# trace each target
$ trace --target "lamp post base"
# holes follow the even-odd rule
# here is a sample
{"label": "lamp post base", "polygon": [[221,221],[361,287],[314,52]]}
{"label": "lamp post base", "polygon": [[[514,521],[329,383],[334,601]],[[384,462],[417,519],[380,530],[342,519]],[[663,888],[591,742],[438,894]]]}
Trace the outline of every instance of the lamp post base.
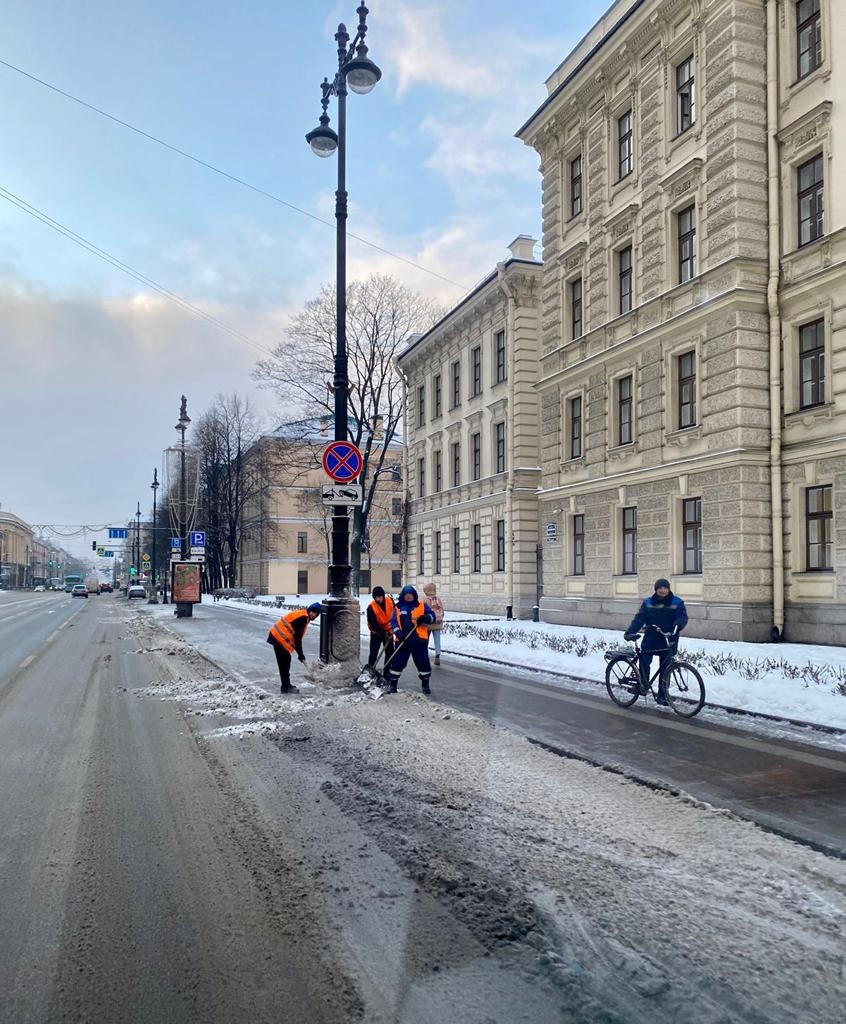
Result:
{"label": "lamp post base", "polygon": [[184,602],[178,602],[176,605],[174,614],[178,617],[193,617],[193,604]]}
{"label": "lamp post base", "polygon": [[333,677],[337,677],[335,685],[351,684],[360,671],[360,606],[358,601],[350,598],[337,598],[329,597],[322,604],[320,627],[320,661],[323,666],[331,667]]}

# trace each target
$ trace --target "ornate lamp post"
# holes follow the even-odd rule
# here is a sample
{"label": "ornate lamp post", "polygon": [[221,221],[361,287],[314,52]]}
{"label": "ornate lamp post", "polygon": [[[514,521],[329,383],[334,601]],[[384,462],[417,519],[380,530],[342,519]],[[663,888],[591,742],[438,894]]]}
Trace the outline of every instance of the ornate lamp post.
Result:
{"label": "ornate lamp post", "polygon": [[152,554],[152,575],[153,585],[148,600],[148,604],[158,604],[157,571],[157,544],[156,540],[157,532],[157,509],[156,505],[157,497],[157,490],[160,485],[157,478],[157,469],[154,467],[154,475],[151,488],[153,492],[153,521]]}
{"label": "ornate lamp post", "polygon": [[[381,70],[367,57],[368,49],[365,43],[368,9],[362,2],[357,9],[359,24],[352,42],[344,24],[339,24],[335,37],[337,44],[338,68],[331,82],[325,78],[322,84],[322,111],[318,126],[306,135],[306,139],[316,156],[328,157],[337,152],[338,168],[335,215],[336,219],[336,338],[333,385],[334,401],[334,440],[348,441],[348,360],[346,340],[346,247],[347,195],[345,178],[346,118],[347,85],[354,93],[365,94],[371,91],[381,78]],[[324,602],[321,620],[320,653],[321,661],[354,662],[358,655],[358,603],[350,599],[349,528],[348,507],[338,506],[333,511],[330,575],[330,597]],[[338,100],[338,133],[330,127],[327,108],[332,95]]]}
{"label": "ornate lamp post", "polygon": [[[187,560],[189,555],[186,496],[185,436],[186,430],[191,421],[187,413],[187,398],[182,394],[179,420],[175,428],[181,434],[180,467],[180,497],[179,532],[181,551],[180,557],[183,562]],[[175,613],[177,617],[193,617],[193,604],[186,602],[177,602]]]}

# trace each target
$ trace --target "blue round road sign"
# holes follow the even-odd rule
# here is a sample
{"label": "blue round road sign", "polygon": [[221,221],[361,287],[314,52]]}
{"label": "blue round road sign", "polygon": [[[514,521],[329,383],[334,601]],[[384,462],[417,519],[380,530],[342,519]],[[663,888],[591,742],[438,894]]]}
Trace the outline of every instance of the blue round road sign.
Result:
{"label": "blue round road sign", "polygon": [[353,443],[342,441],[333,441],[325,449],[323,455],[323,467],[329,477],[339,483],[349,483],[361,474],[363,462],[361,452]]}

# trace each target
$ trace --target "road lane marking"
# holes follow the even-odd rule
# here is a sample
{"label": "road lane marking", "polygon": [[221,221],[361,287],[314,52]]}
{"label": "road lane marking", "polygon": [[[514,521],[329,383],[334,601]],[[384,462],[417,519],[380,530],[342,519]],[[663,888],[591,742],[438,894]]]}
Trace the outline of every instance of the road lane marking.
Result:
{"label": "road lane marking", "polygon": [[19,669],[24,669],[33,662],[35,658],[35,654],[31,654],[25,658],[23,662],[20,662]]}
{"label": "road lane marking", "polygon": [[60,629],[56,629],[46,639],[45,643],[49,643],[53,641],[58,635]]}

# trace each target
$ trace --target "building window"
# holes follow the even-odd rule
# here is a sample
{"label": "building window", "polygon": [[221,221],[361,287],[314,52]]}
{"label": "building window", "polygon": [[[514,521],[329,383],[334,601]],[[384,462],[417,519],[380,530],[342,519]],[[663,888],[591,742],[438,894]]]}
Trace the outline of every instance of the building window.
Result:
{"label": "building window", "polygon": [[391,585],[394,590],[399,589],[402,585],[402,570],[392,570],[391,575]]}
{"label": "building window", "polygon": [[570,292],[571,336],[572,340],[576,340],[582,336],[583,331],[582,308],[582,278],[580,277],[570,283]]}
{"label": "building window", "polygon": [[452,486],[456,487],[460,485],[461,479],[460,442],[455,442],[451,444],[452,462]]}
{"label": "building window", "polygon": [[473,524],[473,573],[481,573],[482,552],[481,543],[481,524]]}
{"label": "building window", "polygon": [[629,375],[617,380],[617,401],[618,445],[626,445],[632,443],[633,439],[633,376]]}
{"label": "building window", "polygon": [[696,236],[695,205],[691,205],[677,214],[678,243],[679,282],[684,283],[692,279],[696,273]]}
{"label": "building window", "polygon": [[392,533],[392,554],[402,554],[402,533]]}
{"label": "building window", "polygon": [[696,351],[690,351],[678,357],[678,429],[684,429],[696,425]]}
{"label": "building window", "polygon": [[308,536],[307,532],[297,532],[297,553],[308,553]]}
{"label": "building window", "polygon": [[506,466],[506,449],[505,426],[505,422],[500,422],[495,425],[496,470],[496,474],[505,472]]}
{"label": "building window", "polygon": [[620,316],[632,310],[633,298],[633,280],[632,247],[628,246],[618,252],[619,307]]}
{"label": "building window", "polygon": [[806,524],[806,571],[829,571],[833,570],[832,553],[832,528],[833,524],[832,501],[832,485],[807,488],[805,492],[806,498],[805,518]]}
{"label": "building window", "polygon": [[798,167],[798,213],[799,245],[803,246],[815,240],[823,235],[824,195],[823,158],[820,154]]}
{"label": "building window", "polygon": [[359,570],[359,589],[365,590],[365,592],[369,592],[371,588],[371,570]]}
{"label": "building window", "polygon": [[805,77],[821,65],[822,59],[822,26],[820,10],[820,0],[798,0],[796,7],[797,31],[797,71],[799,79]]}
{"label": "building window", "polygon": [[682,508],[683,561],[683,573],[688,574],[702,574],[702,535],[701,498],[683,499]]}
{"label": "building window", "polygon": [[505,546],[505,520],[500,519],[496,521],[496,572],[505,572],[506,547]]}
{"label": "building window", "polygon": [[434,575],[440,575],[442,571],[442,556],[441,531],[435,531],[434,536]]}
{"label": "building window", "polygon": [[579,514],[572,517],[572,574],[575,576],[583,576],[585,573],[584,558],[584,514]]}
{"label": "building window", "polygon": [[309,574],[307,568],[306,570],[297,570],[297,594],[310,594],[309,585]]}
{"label": "building window", "polygon": [[571,218],[580,214],[582,210],[582,162],[581,153],[570,162],[570,214]]}
{"label": "building window", "polygon": [[391,477],[391,482],[402,482],[402,468],[400,464],[395,464],[390,467]]}
{"label": "building window", "polygon": [[622,509],[622,574],[633,575],[637,573],[637,507],[627,507]]}
{"label": "building window", "polygon": [[425,422],[425,386],[418,386],[418,393],[417,418],[417,425],[422,426]]}
{"label": "building window", "polygon": [[688,130],[695,122],[694,67],[694,59],[692,54],[676,67],[677,132],[678,136]]}
{"label": "building window", "polygon": [[452,388],[452,409],[461,405],[460,382],[460,361],[452,362],[451,372]]}
{"label": "building window", "polygon": [[471,436],[472,466],[472,479],[475,481],[481,479],[481,434],[477,432]]}
{"label": "building window", "polygon": [[433,456],[434,462],[434,492],[439,492],[443,489],[442,466],[442,456],[440,451],[436,451]]}
{"label": "building window", "polygon": [[618,178],[622,179],[633,172],[633,142],[632,119],[632,110],[628,110],[618,121]]}
{"label": "building window", "polygon": [[393,516],[401,516],[403,513],[403,502],[401,498],[394,497],[392,498],[391,511]]}
{"label": "building window", "polygon": [[505,330],[499,330],[495,336],[495,383],[505,382],[506,378],[506,351]]}
{"label": "building window", "polygon": [[570,436],[569,455],[570,459],[576,459],[581,457],[582,453],[582,400],[581,396],[577,396],[569,400],[569,430]]}
{"label": "building window", "polygon": [[460,528],[454,527],[452,530],[452,573],[460,573]]}
{"label": "building window", "polygon": [[422,457],[418,459],[418,497],[422,497],[425,496],[425,458]]}
{"label": "building window", "polygon": [[424,548],[425,542],[423,534],[418,534],[418,575],[424,575]]}
{"label": "building window", "polygon": [[441,374],[436,374],[433,379],[433,418],[441,417],[442,412],[442,391]]}
{"label": "building window", "polygon": [[481,346],[477,346],[472,349],[471,356],[471,397],[480,396],[482,389],[481,350]]}
{"label": "building window", "polygon": [[800,352],[801,408],[807,408],[825,403],[825,355],[824,351],[825,331],[824,320],[820,320],[799,327]]}

